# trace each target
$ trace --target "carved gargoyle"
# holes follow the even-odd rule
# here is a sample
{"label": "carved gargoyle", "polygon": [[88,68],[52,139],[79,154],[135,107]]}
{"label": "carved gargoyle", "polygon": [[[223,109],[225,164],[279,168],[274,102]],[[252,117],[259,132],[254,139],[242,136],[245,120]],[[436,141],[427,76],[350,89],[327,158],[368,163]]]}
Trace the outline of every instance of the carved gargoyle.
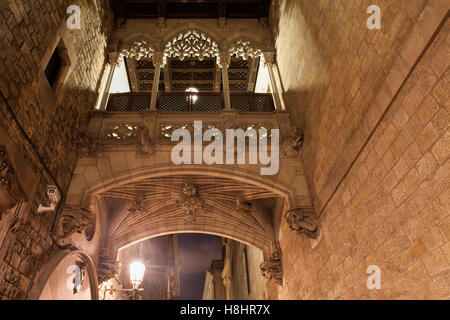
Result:
{"label": "carved gargoyle", "polygon": [[67,238],[76,233],[82,234],[87,228],[91,226],[92,220],[92,213],[88,210],[80,208],[72,207],[64,207],[58,222],[57,233],[56,235],[58,239],[62,240]]}
{"label": "carved gargoyle", "polygon": [[301,156],[301,153],[305,137],[302,129],[295,127],[291,129],[291,136],[285,139],[285,140],[281,148],[282,149],[282,153],[287,157],[295,157],[297,158]]}
{"label": "carved gargoyle", "polygon": [[143,126],[144,127],[141,127],[139,131],[137,148],[140,153],[144,155],[150,155],[154,153],[155,151],[155,147],[152,139],[151,139],[149,131],[147,127]]}
{"label": "carved gargoyle", "polygon": [[289,229],[299,234],[304,234],[310,238],[314,239],[317,238],[318,224],[318,217],[313,208],[307,207],[301,207],[295,208],[289,210],[285,213],[285,217],[289,226]]}
{"label": "carved gargoyle", "polygon": [[182,188],[180,200],[177,201],[177,205],[183,209],[185,213],[185,223],[191,223],[195,221],[197,212],[203,208],[203,207],[197,193],[197,189],[194,185],[189,183],[185,183]]}
{"label": "carved gargoyle", "polygon": [[269,280],[273,281],[277,284],[281,286],[283,283],[283,279],[282,264],[280,260],[276,261],[267,261],[262,263],[260,267],[263,276]]}
{"label": "carved gargoyle", "polygon": [[8,161],[8,158],[5,146],[0,146],[0,221],[3,214],[7,212],[18,204],[26,201],[26,197],[19,184],[16,178],[14,169]]}

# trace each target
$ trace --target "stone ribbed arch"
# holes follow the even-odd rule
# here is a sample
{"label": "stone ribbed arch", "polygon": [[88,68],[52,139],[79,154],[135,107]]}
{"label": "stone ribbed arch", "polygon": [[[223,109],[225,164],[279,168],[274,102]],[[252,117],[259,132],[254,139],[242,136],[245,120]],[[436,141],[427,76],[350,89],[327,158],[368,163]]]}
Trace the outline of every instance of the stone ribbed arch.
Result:
{"label": "stone ribbed arch", "polygon": [[273,177],[265,176],[261,176],[259,172],[259,167],[255,166],[256,171],[238,168],[237,166],[217,166],[195,165],[184,165],[180,166],[170,165],[155,165],[138,168],[106,177],[90,185],[79,186],[82,195],[81,202],[77,204],[87,208],[90,203],[91,197],[108,191],[119,186],[146,179],[165,176],[188,175],[204,175],[222,178],[227,178],[259,187],[270,190],[281,197],[285,197],[288,205],[294,205],[294,201],[295,193],[288,183],[292,177],[286,177],[286,181],[280,180],[278,176]]}

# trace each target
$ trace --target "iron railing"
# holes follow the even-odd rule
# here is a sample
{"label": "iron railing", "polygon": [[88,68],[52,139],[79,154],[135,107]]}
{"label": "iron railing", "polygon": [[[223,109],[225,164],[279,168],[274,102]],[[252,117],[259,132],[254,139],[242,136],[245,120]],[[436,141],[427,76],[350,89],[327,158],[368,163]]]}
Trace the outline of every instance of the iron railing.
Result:
{"label": "iron railing", "polygon": [[[157,101],[157,110],[165,112],[219,112],[225,108],[223,93],[214,93],[202,92],[198,93],[180,92],[174,93],[159,93]],[[232,110],[233,109],[243,112],[271,112],[275,110],[273,99],[271,94],[246,93],[232,93],[230,97]],[[151,94],[145,93],[121,93],[117,94],[111,94],[108,102],[107,111],[124,112],[131,112],[148,110],[150,107]]]}

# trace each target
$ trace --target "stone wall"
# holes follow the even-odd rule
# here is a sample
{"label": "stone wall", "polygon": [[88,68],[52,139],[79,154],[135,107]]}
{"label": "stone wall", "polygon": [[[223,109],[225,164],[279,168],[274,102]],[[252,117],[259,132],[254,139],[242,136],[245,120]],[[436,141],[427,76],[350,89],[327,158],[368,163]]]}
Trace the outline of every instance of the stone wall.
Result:
{"label": "stone wall", "polygon": [[[448,52],[448,3],[440,1],[377,1],[382,11],[382,30],[368,30],[366,26],[368,1],[276,1],[272,9],[271,27],[276,37],[278,64],[283,82],[287,107],[291,110],[293,121],[306,129],[306,140],[302,159],[317,211],[321,216],[321,238],[318,245],[289,231],[284,220],[281,226],[280,241],[283,252],[284,286],[280,291],[280,298],[300,299],[337,298],[448,298],[450,294],[449,174],[448,147],[449,143],[448,120],[449,65]],[[368,290],[366,270],[371,264],[381,267],[381,290]]]}
{"label": "stone wall", "polygon": [[[46,188],[48,184],[58,185],[64,195],[71,179],[76,159],[75,137],[78,129],[87,123],[87,113],[94,108],[100,79],[104,65],[108,22],[109,9],[105,0],[49,1],[7,1],[0,2],[0,80],[0,125],[7,133],[9,141],[1,141],[1,144],[13,143],[37,176],[37,186],[35,194],[29,197],[27,206],[19,212],[10,214],[16,217],[2,220],[2,228],[8,229],[0,248],[0,299],[22,299],[27,297],[36,278],[36,274],[52,252],[53,244],[50,234],[54,221],[55,213],[50,213],[40,216],[36,214],[37,207],[46,200]],[[59,105],[44,96],[41,84],[42,62],[59,31],[64,29],[68,15],[65,10],[72,4],[79,5],[81,9],[81,30],[67,31],[67,46],[71,48],[72,62],[72,71],[65,83],[62,101]],[[29,180],[21,183],[28,184]]]}

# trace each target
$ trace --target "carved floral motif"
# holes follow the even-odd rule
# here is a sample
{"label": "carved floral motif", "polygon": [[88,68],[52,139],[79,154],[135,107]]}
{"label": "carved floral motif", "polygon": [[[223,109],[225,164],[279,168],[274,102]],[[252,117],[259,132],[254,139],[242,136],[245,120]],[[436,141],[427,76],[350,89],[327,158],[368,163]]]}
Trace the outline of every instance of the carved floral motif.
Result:
{"label": "carved floral motif", "polygon": [[195,221],[197,212],[201,210],[203,206],[198,196],[197,189],[195,186],[189,183],[185,183],[182,188],[181,196],[179,201],[177,201],[177,205],[183,209],[185,213],[185,223],[191,223]]}

